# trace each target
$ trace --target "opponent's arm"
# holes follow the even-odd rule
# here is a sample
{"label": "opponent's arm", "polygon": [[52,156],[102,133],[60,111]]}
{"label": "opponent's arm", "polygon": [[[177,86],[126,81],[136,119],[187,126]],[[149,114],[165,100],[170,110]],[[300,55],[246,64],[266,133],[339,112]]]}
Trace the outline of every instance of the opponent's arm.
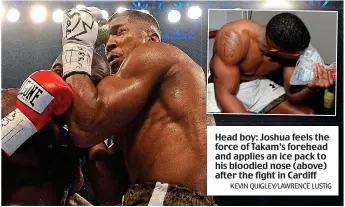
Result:
{"label": "opponent's arm", "polygon": [[226,29],[221,29],[216,39],[214,51],[214,55],[211,61],[211,69],[214,75],[214,80],[215,94],[216,98],[222,109],[222,112],[229,113],[247,113],[247,111],[241,102],[237,99],[235,95],[239,87],[240,81],[240,70],[238,65],[244,56],[246,45],[242,45],[246,40],[247,36],[243,35],[240,40],[239,34],[231,30],[227,30]]}
{"label": "opponent's arm", "polygon": [[284,68],[284,86],[288,100],[292,103],[295,104],[303,104],[307,102],[312,96],[316,88],[327,88],[332,85],[334,84],[334,82],[330,71],[326,71],[326,69],[322,66],[318,64],[316,64],[314,68],[314,77],[313,81],[312,81],[305,86],[294,86],[290,84],[290,80],[295,68],[296,67],[288,67]]}
{"label": "opponent's arm", "polygon": [[99,143],[108,137],[124,129],[127,125],[133,121],[145,105],[153,88],[160,83],[176,58],[181,58],[177,55],[176,57],[172,56],[166,57],[167,51],[173,53],[171,49],[165,48],[157,49],[155,43],[148,43],[137,47],[132,51],[130,56],[126,58],[119,72],[115,75],[109,76],[105,78],[95,87],[88,76],[83,74],[77,74],[69,76],[66,81],[74,89],[73,103],[68,122],[69,131],[76,145],[82,147],[88,147]]}
{"label": "opponent's arm", "polygon": [[2,146],[2,150],[5,151],[8,156],[12,155],[22,144],[34,134],[42,129],[49,121],[50,115],[61,115],[65,113],[72,103],[72,90],[67,83],[53,71],[37,71],[26,79],[19,90],[16,102],[16,109],[11,112],[7,116],[2,118],[1,136]]}
{"label": "opponent's arm", "polygon": [[[120,204],[122,196],[127,190],[129,185],[129,181],[122,154],[119,149],[113,150],[115,146],[114,144],[110,149],[103,142],[91,148],[89,152],[89,158],[86,167],[86,175],[92,188],[94,193],[97,200],[100,205],[107,206],[112,205],[112,206]],[[114,151],[113,153],[110,151]]]}

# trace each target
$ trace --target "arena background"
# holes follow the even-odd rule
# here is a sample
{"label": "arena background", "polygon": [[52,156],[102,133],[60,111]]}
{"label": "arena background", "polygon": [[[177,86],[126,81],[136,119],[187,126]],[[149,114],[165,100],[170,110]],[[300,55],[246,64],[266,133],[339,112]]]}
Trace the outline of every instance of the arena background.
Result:
{"label": "arena background", "polygon": [[[78,4],[83,4],[87,6],[95,6],[107,10],[110,16],[119,6],[127,8],[142,9],[147,10],[157,18],[161,26],[163,41],[174,45],[185,52],[206,71],[207,63],[208,18],[207,17],[208,9],[232,9],[236,8],[249,9],[264,9],[264,1],[258,1],[248,2],[244,1],[204,2],[186,2],[182,1],[174,2],[159,1],[137,2],[101,2],[97,1],[79,2],[66,1],[60,2],[46,2],[2,1],[2,20],[1,24],[2,52],[1,62],[2,82],[2,88],[19,87],[26,77],[36,70],[49,68],[62,49],[61,42],[61,26],[52,20],[51,15],[55,9],[65,9],[74,7]],[[290,9],[305,10],[325,10],[338,11],[338,42],[337,75],[338,79],[337,84],[337,107],[336,116],[307,117],[299,116],[271,116],[215,115],[217,125],[309,125],[331,125],[340,126],[339,139],[339,192],[339,196],[319,196],[271,197],[214,197],[218,205],[329,205],[343,205],[343,199],[343,85],[343,1],[314,1],[290,1]],[[47,19],[42,23],[36,24],[31,21],[30,12],[31,7],[39,3],[47,8]],[[21,13],[18,22],[7,22],[5,12],[11,8],[15,8]],[[188,9],[193,6],[199,6],[203,12],[200,18],[193,20],[187,16]],[[170,9],[175,9],[181,12],[181,20],[176,23],[169,22],[167,16]],[[98,52],[103,52],[105,48],[99,48]],[[322,30],[322,24],[319,29]]]}

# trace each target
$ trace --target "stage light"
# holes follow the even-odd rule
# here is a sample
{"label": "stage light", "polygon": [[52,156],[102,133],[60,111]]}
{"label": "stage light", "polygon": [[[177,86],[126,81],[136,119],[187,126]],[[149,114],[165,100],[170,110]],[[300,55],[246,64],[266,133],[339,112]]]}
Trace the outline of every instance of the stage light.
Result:
{"label": "stage light", "polygon": [[116,12],[120,13],[127,10],[127,9],[123,7],[119,7],[116,11]]}
{"label": "stage light", "polygon": [[285,0],[265,0],[267,1],[263,4],[263,8],[272,9],[287,9],[291,8],[291,6],[289,2]]}
{"label": "stage light", "polygon": [[181,16],[180,12],[177,10],[171,10],[168,14],[168,20],[173,23],[178,22],[180,20]]}
{"label": "stage light", "polygon": [[201,16],[202,12],[201,8],[198,6],[193,6],[189,8],[188,12],[188,16],[192,19],[197,19]]}
{"label": "stage light", "polygon": [[41,23],[45,20],[46,16],[46,11],[45,7],[38,5],[40,6],[34,6],[31,11],[31,16],[32,20],[36,23]]}
{"label": "stage light", "polygon": [[148,10],[138,10],[140,11],[147,14],[151,14],[150,13]]}
{"label": "stage light", "polygon": [[109,17],[109,15],[107,11],[103,10],[101,10],[102,17],[105,19],[108,19]]}
{"label": "stage light", "polygon": [[7,12],[7,20],[10,22],[14,22],[18,21],[18,20],[20,16],[20,14],[18,10],[13,8],[11,9]]}
{"label": "stage light", "polygon": [[86,8],[86,6],[84,5],[76,5],[76,8],[79,9]]}
{"label": "stage light", "polygon": [[61,23],[63,19],[63,11],[59,9],[57,10],[55,10],[52,15],[52,17],[54,21],[54,22],[59,23]]}

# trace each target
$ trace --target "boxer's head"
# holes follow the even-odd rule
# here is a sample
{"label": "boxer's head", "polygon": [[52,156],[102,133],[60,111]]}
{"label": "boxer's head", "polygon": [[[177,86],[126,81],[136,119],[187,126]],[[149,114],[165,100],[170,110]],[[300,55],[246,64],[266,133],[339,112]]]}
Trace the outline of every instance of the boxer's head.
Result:
{"label": "boxer's head", "polygon": [[159,42],[161,38],[159,25],[157,21],[154,17],[149,14],[142,12],[138,10],[128,10],[116,13],[112,15],[108,21],[109,31],[109,38],[106,46],[106,50],[108,59],[111,69],[117,71],[123,61],[133,49],[140,45],[151,41],[155,42]]}
{"label": "boxer's head", "polygon": [[310,42],[310,36],[309,32],[307,28],[300,18],[290,13],[282,13],[273,17],[269,22],[266,27],[266,36],[267,44],[269,52],[273,54],[282,58],[289,59],[297,59],[303,52],[308,46]]}
{"label": "boxer's head", "polygon": [[[108,63],[105,59],[95,52],[93,54],[91,77],[91,78],[94,84],[96,85],[105,77],[111,74],[110,68]],[[57,73],[61,76],[62,74],[62,53],[60,53],[60,54],[55,61],[51,69]]]}

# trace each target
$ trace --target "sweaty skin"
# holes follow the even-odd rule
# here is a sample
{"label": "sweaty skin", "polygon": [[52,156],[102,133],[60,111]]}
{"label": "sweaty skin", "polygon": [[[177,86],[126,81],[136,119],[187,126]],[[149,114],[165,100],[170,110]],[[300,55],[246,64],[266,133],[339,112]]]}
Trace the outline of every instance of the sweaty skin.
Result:
{"label": "sweaty skin", "polygon": [[121,204],[122,200],[122,195],[125,193],[129,186],[128,176],[124,162],[123,156],[119,150],[115,149],[115,145],[109,148],[107,148],[104,142],[103,142],[91,148],[88,154],[88,161],[86,167],[86,176],[89,182],[97,200],[98,204],[104,206],[112,206]]}
{"label": "sweaty skin", "polygon": [[[67,186],[72,184],[72,181],[67,181],[72,178],[67,176],[66,171],[72,172],[76,167],[68,168],[72,165],[60,165],[54,160],[49,159],[51,155],[47,143],[65,139],[59,130],[60,129],[53,124],[49,124],[49,125],[33,136],[24,144],[10,157],[3,154],[2,159],[2,205],[49,205],[60,205],[63,194]],[[16,100],[18,89],[2,89],[1,93],[2,99],[1,110],[2,108],[2,117],[4,117],[16,108]],[[79,190],[83,184],[83,177],[80,171],[73,181],[74,184],[69,193],[73,194]],[[51,168],[53,172],[49,170],[51,164],[55,165],[56,168]],[[51,161],[55,163],[44,163]]]}
{"label": "sweaty skin", "polygon": [[260,78],[281,68],[284,68],[284,86],[288,100],[279,105],[270,112],[277,113],[313,113],[312,110],[305,106],[297,106],[290,104],[300,104],[306,102],[312,96],[312,92],[305,87],[293,88],[289,83],[297,60],[300,55],[292,54],[285,54],[279,57],[270,55],[268,46],[266,45],[267,41],[265,35],[265,27],[256,23],[251,20],[239,20],[224,25],[217,34],[214,45],[213,57],[210,62],[210,66],[214,79],[215,95],[224,112],[231,113],[248,113],[243,104],[237,99],[235,95],[239,89],[240,81],[250,81]]}
{"label": "sweaty skin", "polygon": [[[207,117],[205,109],[206,105],[205,76],[202,69],[189,57],[176,47],[155,41],[157,36],[149,35],[142,30],[141,22],[132,22],[126,17],[118,17],[109,23],[110,38],[107,44],[108,60],[114,53],[121,56],[109,61],[112,68],[119,72],[114,75],[104,78],[95,88],[87,75],[78,74],[68,77],[66,81],[70,84],[75,92],[74,101],[69,122],[69,129],[76,145],[83,147],[92,146],[113,135],[116,139],[114,141],[124,154],[125,161],[131,184],[157,181],[184,186],[206,194],[206,124],[214,125],[213,117]],[[124,136],[115,136],[123,132]]]}

